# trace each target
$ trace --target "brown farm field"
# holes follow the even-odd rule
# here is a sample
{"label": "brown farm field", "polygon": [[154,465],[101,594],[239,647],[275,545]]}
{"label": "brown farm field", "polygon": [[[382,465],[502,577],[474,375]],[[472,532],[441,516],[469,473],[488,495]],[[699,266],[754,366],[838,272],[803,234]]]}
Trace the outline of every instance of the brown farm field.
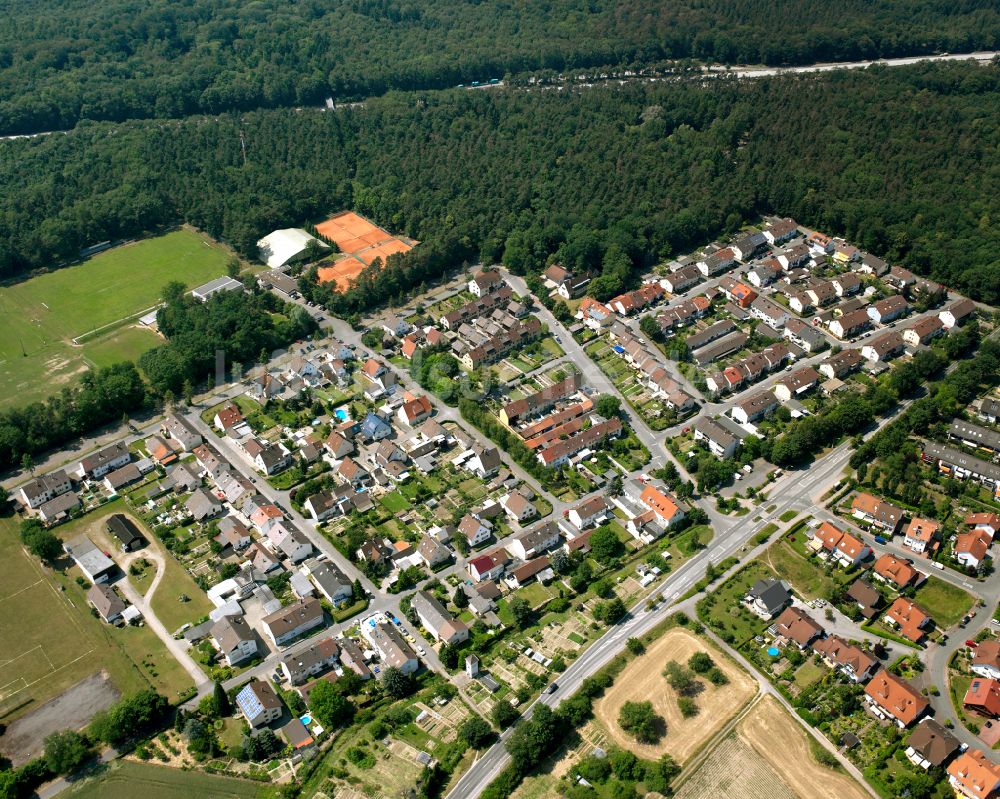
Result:
{"label": "brown farm field", "polygon": [[739,736],[766,760],[781,779],[798,796],[813,799],[868,799],[869,794],[852,778],[844,772],[828,768],[818,763],[812,755],[807,734],[772,696],[762,698],[740,722],[737,729]]}
{"label": "brown farm field", "polygon": [[[595,706],[595,714],[614,743],[644,759],[654,760],[667,752],[679,763],[686,761],[716,734],[757,692],[757,682],[711,644],[682,628],[675,628],[670,630],[648,648],[646,653],[632,661],[616,679],[614,684]],[[729,679],[729,685],[715,687],[703,679],[704,689],[695,697],[700,712],[692,718],[683,718],[678,707],[676,692],[671,689],[662,674],[665,664],[672,660],[686,664],[691,655],[699,651],[707,652]],[[618,726],[618,714],[625,701],[651,701],[655,712],[666,720],[666,734],[656,745],[640,744]]]}
{"label": "brown farm field", "polygon": [[710,754],[685,781],[675,794],[677,799],[714,799],[721,796],[739,797],[739,799],[798,799],[798,795],[789,788],[764,758],[735,733],[731,733],[713,749]]}

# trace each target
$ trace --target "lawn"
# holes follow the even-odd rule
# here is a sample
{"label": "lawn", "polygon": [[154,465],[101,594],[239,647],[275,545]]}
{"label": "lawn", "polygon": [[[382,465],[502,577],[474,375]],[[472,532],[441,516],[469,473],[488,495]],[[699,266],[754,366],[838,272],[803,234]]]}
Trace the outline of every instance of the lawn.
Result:
{"label": "lawn", "polygon": [[207,799],[254,799],[276,795],[275,790],[253,782],[203,773],[152,765],[117,761],[99,778],[86,780],[67,791],[65,795],[74,799],[132,799],[138,795],[146,799],[175,799],[182,796],[203,797]]}
{"label": "lawn", "polygon": [[974,598],[962,589],[945,582],[932,575],[916,590],[914,600],[929,612],[939,627],[946,628],[958,623],[972,606]]}
{"label": "lawn", "polygon": [[721,635],[725,641],[737,646],[752,638],[766,628],[767,623],[743,607],[741,603],[750,587],[759,579],[774,579],[778,575],[763,563],[755,559],[720,586],[714,588],[697,605],[698,616]]}
{"label": "lawn", "polygon": [[811,599],[819,597],[829,598],[838,581],[835,577],[845,573],[843,569],[827,574],[824,565],[814,558],[808,558],[798,552],[782,537],[773,544],[760,556],[760,560],[766,563],[791,584],[792,588],[805,599]]}
{"label": "lawn", "polygon": [[[190,574],[168,553],[164,556],[166,571],[151,601],[151,608],[167,630],[172,633],[188,622],[192,623],[203,616],[207,616],[214,607],[203,590],[196,584]],[[186,596],[189,601],[182,601],[181,596]]]}
{"label": "lawn", "polygon": [[20,405],[58,393],[59,387],[93,364],[102,365],[133,356],[155,345],[158,340],[151,334],[129,327],[79,346],[71,345],[71,339],[121,320],[157,304],[162,288],[173,279],[192,287],[224,274],[229,252],[219,245],[206,242],[206,236],[184,229],[106,251],[81,264],[60,269],[0,289],[0,315],[5,322],[0,333],[0,379],[8,387],[0,406]]}
{"label": "lawn", "polygon": [[400,513],[409,509],[410,504],[406,497],[405,497],[397,491],[393,491],[384,495],[380,500],[381,504],[389,511],[395,513]]}

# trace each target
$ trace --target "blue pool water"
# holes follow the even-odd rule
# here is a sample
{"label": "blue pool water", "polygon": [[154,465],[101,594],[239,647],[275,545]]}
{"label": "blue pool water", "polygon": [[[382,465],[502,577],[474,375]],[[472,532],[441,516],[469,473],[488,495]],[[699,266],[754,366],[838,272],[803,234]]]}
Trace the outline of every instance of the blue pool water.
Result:
{"label": "blue pool water", "polygon": [[347,411],[343,408],[339,408],[334,411],[335,417],[342,422],[348,420],[349,418]]}
{"label": "blue pool water", "polygon": [[780,650],[776,647],[772,646],[767,649],[767,653],[771,658],[776,657],[780,654]]}
{"label": "blue pool water", "polygon": [[312,722],[312,718],[310,714],[305,714],[299,718],[300,722],[304,725],[308,727]]}

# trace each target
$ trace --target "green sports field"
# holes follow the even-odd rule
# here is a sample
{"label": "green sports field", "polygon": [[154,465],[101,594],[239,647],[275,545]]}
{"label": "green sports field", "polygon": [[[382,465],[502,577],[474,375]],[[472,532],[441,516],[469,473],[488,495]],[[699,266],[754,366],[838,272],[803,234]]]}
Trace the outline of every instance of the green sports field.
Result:
{"label": "green sports field", "polygon": [[[191,287],[224,275],[230,252],[194,230],[184,229],[115,248],[78,264],[0,288],[0,316],[5,322],[0,328],[0,379],[7,388],[0,400],[0,407],[19,405],[57,393],[61,386],[86,369],[134,358],[160,341],[153,333],[129,323],[114,324],[155,305],[165,284],[177,280]],[[108,330],[86,337],[82,345],[72,340],[107,326]]]}

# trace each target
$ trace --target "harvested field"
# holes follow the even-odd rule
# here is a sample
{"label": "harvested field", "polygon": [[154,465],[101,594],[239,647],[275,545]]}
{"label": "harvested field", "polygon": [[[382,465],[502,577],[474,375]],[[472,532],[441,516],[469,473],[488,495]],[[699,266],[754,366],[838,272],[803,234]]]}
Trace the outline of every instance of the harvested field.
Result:
{"label": "harvested field", "polygon": [[739,735],[768,762],[784,783],[798,796],[811,799],[866,799],[869,795],[857,782],[845,773],[822,766],[813,758],[806,733],[770,695],[762,699],[740,722],[737,728]]}
{"label": "harvested field", "polygon": [[[675,628],[670,630],[625,668],[595,707],[596,716],[608,730],[609,736],[615,744],[634,752],[638,757],[653,760],[668,752],[679,764],[688,759],[718,732],[756,693],[758,683],[712,645],[682,628]],[[695,699],[700,711],[695,717],[684,719],[678,707],[677,695],[662,675],[665,664],[672,660],[686,664],[691,655],[699,651],[707,652],[729,679],[729,685],[715,687],[703,679],[704,688]],[[666,734],[656,745],[639,744],[618,726],[618,711],[626,701],[652,701],[655,712],[666,720]]]}
{"label": "harvested field", "polygon": [[797,795],[783,782],[778,774],[760,754],[735,734],[731,734],[720,743],[689,778],[683,784],[675,795],[679,799],[714,799],[720,796],[730,796],[742,799],[797,799]]}

